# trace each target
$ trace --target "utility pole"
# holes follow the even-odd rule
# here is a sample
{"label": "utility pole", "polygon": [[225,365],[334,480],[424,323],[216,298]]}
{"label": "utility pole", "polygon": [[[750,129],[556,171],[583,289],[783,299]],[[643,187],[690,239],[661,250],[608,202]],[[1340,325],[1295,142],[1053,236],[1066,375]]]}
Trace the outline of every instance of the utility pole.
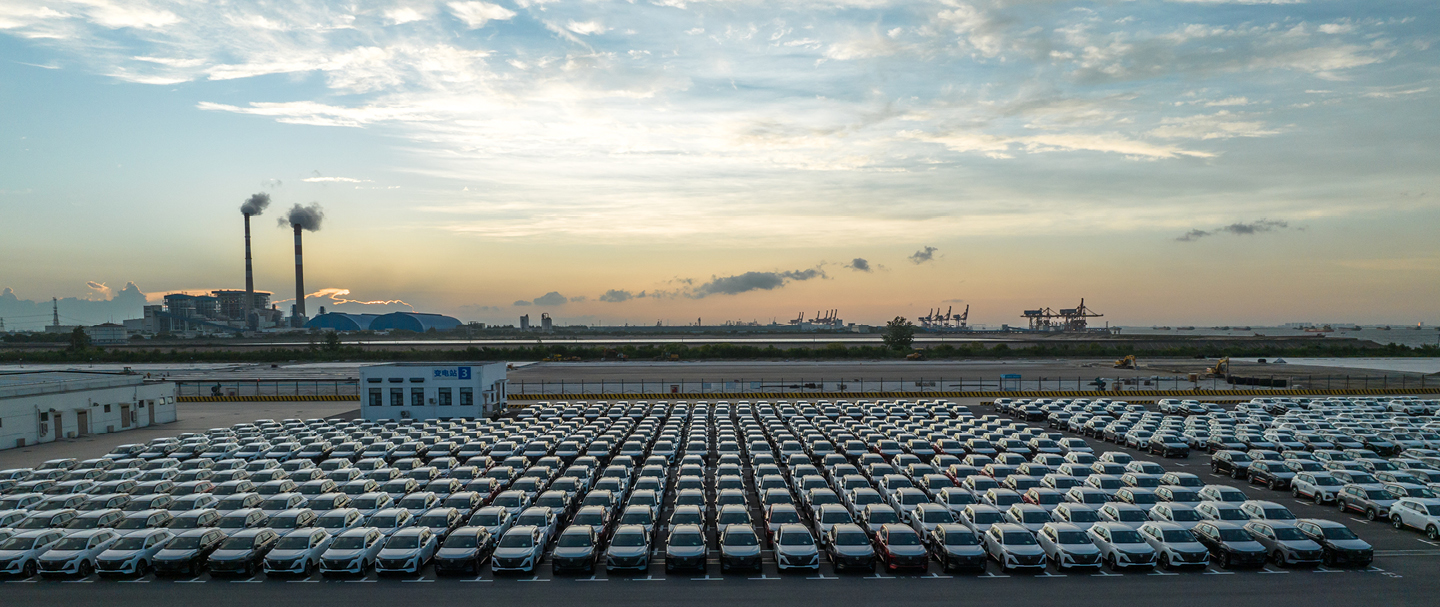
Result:
{"label": "utility pole", "polygon": [[60,324],[58,313],[58,299],[52,296],[53,320],[52,326],[59,328]]}

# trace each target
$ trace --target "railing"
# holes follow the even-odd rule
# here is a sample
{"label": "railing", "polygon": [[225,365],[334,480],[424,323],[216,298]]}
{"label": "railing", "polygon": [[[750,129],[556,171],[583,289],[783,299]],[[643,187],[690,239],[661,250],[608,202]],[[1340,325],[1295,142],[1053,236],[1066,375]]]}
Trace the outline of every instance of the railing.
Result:
{"label": "railing", "polygon": [[[671,380],[509,381],[509,394],[735,394],[789,392],[793,393],[890,392],[1100,391],[1096,377],[1023,377],[1017,378],[992,377],[896,379],[882,378],[849,380],[816,378],[791,379],[733,380],[677,379]],[[1320,390],[1421,389],[1440,389],[1440,381],[1423,376],[1405,375],[1306,375],[1302,376],[1276,375],[1272,376],[1253,376],[1258,385],[1231,384],[1220,378],[1203,379],[1193,382],[1186,376],[1170,376],[1143,378],[1099,378],[1108,388],[1118,381],[1124,390],[1271,390],[1282,393],[1290,389]],[[356,379],[299,379],[291,380],[177,381],[178,396],[287,396],[360,395]]]}

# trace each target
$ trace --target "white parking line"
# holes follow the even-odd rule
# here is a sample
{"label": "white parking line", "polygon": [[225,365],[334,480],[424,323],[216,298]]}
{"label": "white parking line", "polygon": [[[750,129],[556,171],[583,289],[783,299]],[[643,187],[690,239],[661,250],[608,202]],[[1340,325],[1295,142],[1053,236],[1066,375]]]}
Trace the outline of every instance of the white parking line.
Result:
{"label": "white parking line", "polygon": [[552,580],[548,578],[541,578],[535,577],[533,578],[527,578],[516,580],[522,582],[548,582]]}
{"label": "white parking line", "polygon": [[1062,578],[1069,576],[1066,574],[1055,574],[1047,571],[1041,574],[1032,576],[1038,578]]}
{"label": "white parking line", "polygon": [[186,580],[177,580],[173,583],[205,583],[208,581],[197,578]]}
{"label": "white parking line", "polygon": [[1236,573],[1232,571],[1217,570],[1215,569],[1208,569],[1202,573],[1205,575],[1233,575]]}
{"label": "white parking line", "polygon": [[119,583],[150,583],[152,580],[140,579],[134,580],[120,580]]}
{"label": "white parking line", "polygon": [[693,581],[721,581],[725,578],[721,577],[716,577],[710,576],[707,572],[707,575],[703,577],[695,577],[689,578]]}
{"label": "white parking line", "polygon": [[400,580],[404,583],[432,583],[436,580],[431,579],[419,578],[417,579],[408,579]]}
{"label": "white parking line", "polygon": [[86,579],[82,580],[65,580],[60,583],[72,583],[70,584],[79,583],[93,583],[93,580]]}
{"label": "white parking line", "polygon": [[1316,573],[1343,573],[1343,570],[1336,570],[1328,569],[1322,566],[1318,566],[1311,570]]}
{"label": "white parking line", "polygon": [[1097,573],[1091,574],[1091,577],[1123,577],[1123,574],[1112,573],[1108,573],[1104,571],[1097,571]]}
{"label": "white parking line", "polygon": [[1282,570],[1273,570],[1267,566],[1257,571],[1257,573],[1266,574],[1288,574],[1291,572]]}
{"label": "white parking line", "polygon": [[320,580],[314,580],[307,579],[303,580],[286,580],[286,583],[320,583]]}
{"label": "white parking line", "polygon": [[838,577],[831,577],[820,574],[821,575],[808,577],[805,579],[814,580],[838,580]]}
{"label": "white parking line", "polygon": [[361,579],[357,580],[344,580],[345,583],[377,583],[377,580],[369,579]]}
{"label": "white parking line", "polygon": [[595,577],[589,578],[578,578],[574,581],[583,582],[608,582],[608,579]]}
{"label": "white parking line", "polygon": [[[987,572],[986,574],[978,577],[980,579],[993,579],[1008,578],[1012,576],[1007,575],[1003,575]],[[870,579],[869,577],[864,579]]]}
{"label": "white parking line", "polygon": [[920,579],[950,579],[954,576],[946,575],[941,575],[937,573],[932,573]]}
{"label": "white parking line", "polygon": [[461,582],[470,583],[489,583],[493,581],[493,580],[476,577],[478,578],[458,580]]}
{"label": "white parking line", "polygon": [[758,577],[753,577],[747,579],[751,580],[778,580],[783,579],[778,577],[771,577],[767,575],[762,573],[762,576]]}
{"label": "white parking line", "polygon": [[630,578],[630,581],[666,581],[667,578],[657,578],[652,575],[648,575],[644,578]]}

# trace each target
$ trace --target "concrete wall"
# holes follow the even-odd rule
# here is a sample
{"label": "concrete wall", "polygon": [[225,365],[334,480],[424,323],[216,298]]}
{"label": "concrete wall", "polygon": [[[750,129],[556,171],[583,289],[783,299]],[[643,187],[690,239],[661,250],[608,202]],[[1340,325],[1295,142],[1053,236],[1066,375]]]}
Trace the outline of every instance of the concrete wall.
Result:
{"label": "concrete wall", "polygon": [[[463,363],[441,364],[397,364],[364,366],[359,369],[360,378],[359,387],[362,418],[371,420],[411,418],[415,419],[492,417],[506,407],[506,367],[504,363],[479,364]],[[468,392],[473,404],[464,406],[462,395]]]}
{"label": "concrete wall", "polygon": [[0,399],[0,450],[84,435],[115,432],[177,421],[175,383],[160,383],[29,395]]}

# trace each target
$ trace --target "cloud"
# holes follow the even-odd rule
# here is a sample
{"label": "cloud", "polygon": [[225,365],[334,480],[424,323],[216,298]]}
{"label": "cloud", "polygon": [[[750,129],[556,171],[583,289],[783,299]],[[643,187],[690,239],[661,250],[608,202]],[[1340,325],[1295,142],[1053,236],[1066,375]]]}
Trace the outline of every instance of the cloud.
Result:
{"label": "cloud", "polygon": [[[626,290],[609,289],[597,298],[598,301],[612,303],[617,303],[629,301],[637,296]],[[642,292],[641,296],[645,295]]]}
{"label": "cloud", "polygon": [[585,35],[590,35],[602,33],[606,31],[605,26],[597,21],[590,21],[582,22],[570,21],[565,25],[565,29],[576,34]]}
{"label": "cloud", "polygon": [[[56,302],[62,325],[91,325],[109,322],[119,323],[124,320],[143,317],[143,306],[147,304],[148,297],[134,282],[128,282],[118,292],[101,282],[87,281],[84,286],[88,293],[81,297],[62,297]],[[7,287],[0,291],[0,318],[4,318],[6,330],[37,330],[51,324],[53,316],[52,301],[47,297],[41,300],[20,299],[13,289]]]}
{"label": "cloud", "polygon": [[373,181],[367,180],[343,177],[310,177],[302,180],[302,181],[312,183],[340,182],[345,183],[369,183]]}
{"label": "cloud", "polygon": [[867,272],[872,272],[872,268],[867,259],[856,257],[850,263],[845,265],[845,267],[858,271]]}
{"label": "cloud", "polygon": [[567,303],[571,300],[555,291],[552,291],[532,300],[535,305],[546,306],[553,306],[562,305]]}
{"label": "cloud", "polygon": [[487,23],[494,20],[503,21],[514,17],[516,13],[504,7],[487,2],[479,1],[467,1],[463,2],[451,2],[447,4],[452,15],[464,22],[469,29],[477,29],[482,27]]}
{"label": "cloud", "polygon": [[529,306],[533,305],[531,301],[525,300],[516,300],[511,306]]}
{"label": "cloud", "polygon": [[1212,139],[1226,139],[1234,137],[1260,137],[1278,134],[1279,130],[1269,128],[1263,121],[1243,119],[1240,115],[1225,111],[1221,111],[1215,114],[1163,119],[1160,126],[1150,131],[1151,135],[1163,138],[1177,138],[1207,140]]}
{"label": "cloud", "polygon": [[758,290],[771,290],[782,287],[792,281],[802,281],[827,277],[819,267],[805,270],[778,272],[746,272],[742,274],[722,277],[715,277],[691,290],[687,295],[693,298],[702,298],[712,295],[731,295]]}
{"label": "cloud", "polygon": [[1176,238],[1177,241],[1188,242],[1218,234],[1225,233],[1236,235],[1251,235],[1289,229],[1288,221],[1263,219],[1249,223],[1238,222],[1212,230],[1193,229],[1181,236]]}
{"label": "cloud", "polygon": [[931,261],[934,257],[934,253],[939,249],[931,246],[926,246],[920,250],[908,257],[911,262],[918,265]]}

